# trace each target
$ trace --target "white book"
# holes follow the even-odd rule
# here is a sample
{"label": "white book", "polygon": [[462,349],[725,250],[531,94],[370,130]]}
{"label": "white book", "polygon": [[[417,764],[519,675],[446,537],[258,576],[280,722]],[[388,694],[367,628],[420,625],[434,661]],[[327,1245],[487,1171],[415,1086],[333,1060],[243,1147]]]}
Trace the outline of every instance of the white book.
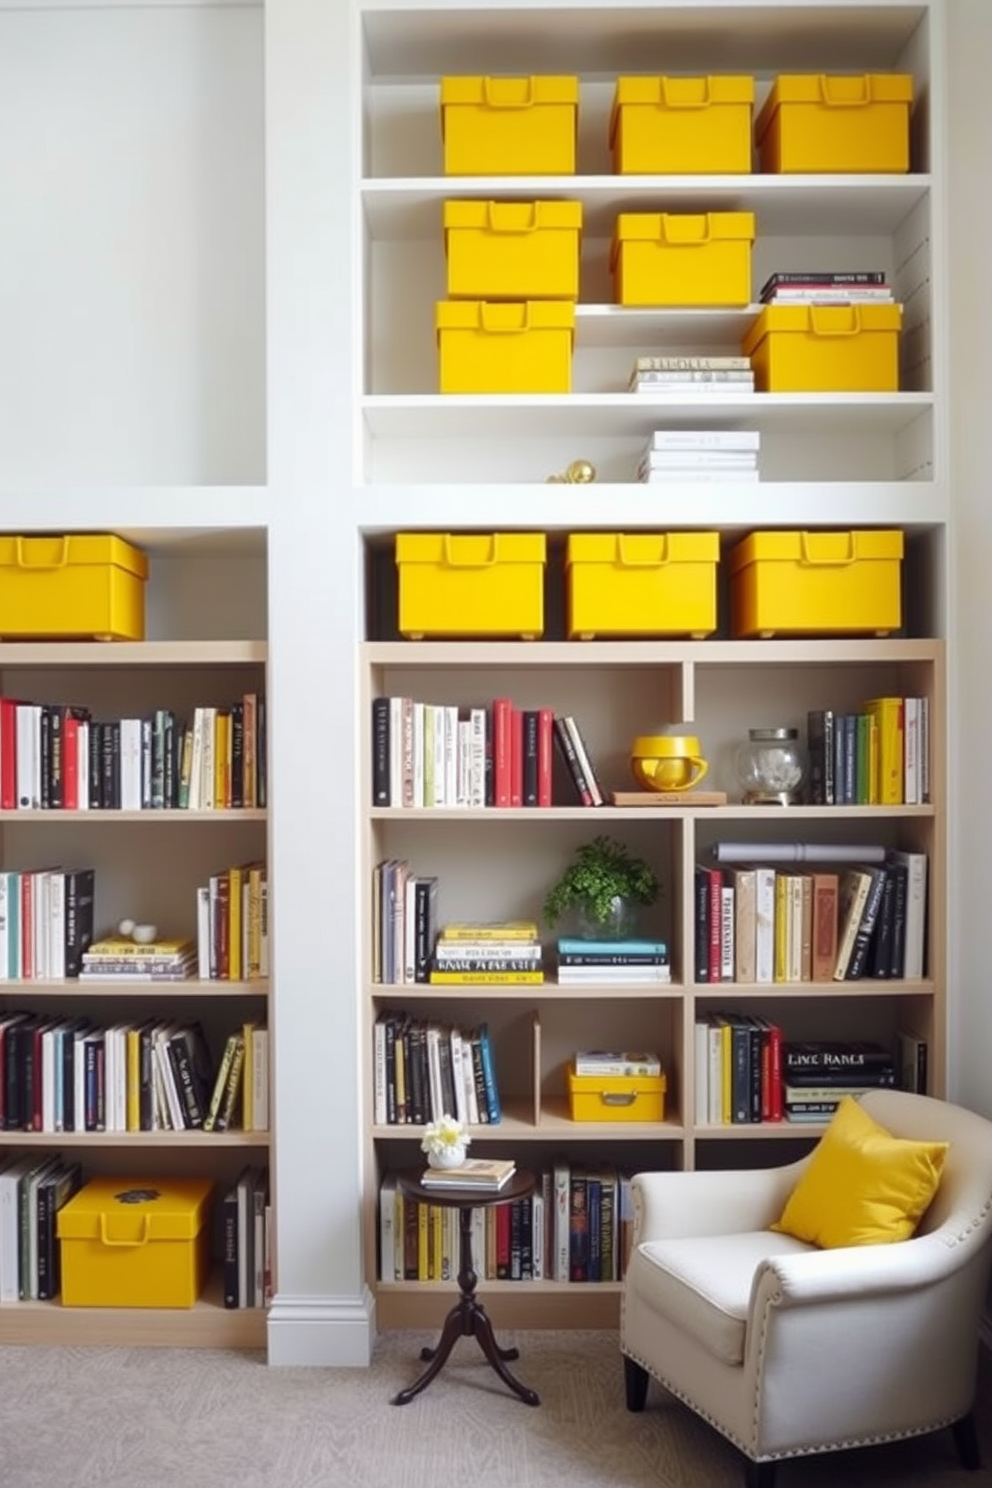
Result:
{"label": "white book", "polygon": [[373,1025],[373,1067],[374,1121],[376,1125],[385,1125],[387,1120],[386,1087],[387,1083],[386,1060],[386,1030],[384,1021],[380,1016]]}
{"label": "white book", "polygon": [[65,959],[66,921],[65,892],[65,874],[60,870],[54,870],[46,875],[48,887],[48,931],[47,935],[48,949],[48,977],[59,980],[64,979],[66,974]]}
{"label": "white book", "polygon": [[380,1256],[379,1277],[381,1281],[393,1281],[396,1276],[396,1266],[395,1249],[397,1241],[396,1212],[397,1183],[395,1174],[388,1173],[383,1177],[379,1193],[379,1250]]}
{"label": "white book", "polygon": [[85,1129],[85,1046],[89,1029],[85,1024],[76,1027],[72,1032],[73,1044],[73,1130],[82,1133]]}
{"label": "white book", "polygon": [[17,703],[16,708],[16,781],[17,805],[19,809],[31,809],[40,807],[40,789],[35,794],[35,762],[38,752],[37,730],[40,726],[40,709],[29,703]]}
{"label": "white book", "polygon": [[90,723],[86,720],[81,720],[78,727],[77,738],[78,783],[77,810],[90,810],[89,782],[90,778]]}
{"label": "white book", "polygon": [[723,1024],[717,1015],[712,1015],[708,1027],[709,1066],[708,1075],[708,1119],[710,1124],[717,1125],[721,1124],[723,1119],[722,1104],[723,1076]]}
{"label": "white book", "polygon": [[553,1170],[554,1204],[555,1208],[553,1228],[554,1244],[554,1281],[567,1282],[570,1278],[570,1200],[571,1178],[569,1165],[563,1162],[555,1162]]}
{"label": "white book", "polygon": [[210,975],[211,919],[210,886],[199,886],[196,891],[197,897],[197,975],[200,980],[208,980]]}
{"label": "white book", "polygon": [[41,1037],[41,1088],[42,1096],[41,1107],[42,1111],[41,1130],[47,1132],[55,1132],[56,1067],[55,1060],[58,1024],[54,1022],[43,1029]]}
{"label": "white book", "polygon": [[654,430],[650,437],[648,448],[658,451],[671,450],[703,450],[758,451],[760,447],[761,432],[755,430]]}
{"label": "white book", "polygon": [[471,708],[470,713],[470,721],[472,740],[470,799],[468,805],[474,809],[485,807],[485,764],[487,717],[485,708]]}
{"label": "white book", "polygon": [[677,472],[669,472],[658,470],[638,469],[638,480],[643,483],[667,484],[671,485],[683,482],[700,483],[756,483],[760,481],[760,470],[741,470],[725,471],[700,469],[696,470],[681,470]]}
{"label": "white book", "polygon": [[199,810],[202,802],[203,760],[203,740],[204,710],[198,706],[194,711],[192,733],[192,743],[187,800],[188,810]]}
{"label": "white book", "polygon": [[37,1162],[37,1153],[16,1159],[0,1170],[0,1303],[16,1302],[19,1297],[20,1273],[19,1259],[20,1237],[20,1211],[19,1198],[20,1182]]}
{"label": "white book", "polygon": [[426,1031],[426,1047],[428,1082],[428,1103],[427,1120],[432,1121],[440,1120],[443,1115],[452,1113],[445,1111],[440,1065],[440,1042],[441,1032],[438,1024],[432,1021],[428,1023]]}
{"label": "white book", "polygon": [[449,1033],[449,1044],[450,1048],[456,1119],[465,1126],[469,1124],[468,1104],[463,1066],[463,1043],[460,1031],[452,1026]]}
{"label": "white book", "polygon": [[755,983],[772,983],[774,979],[774,952],[775,948],[774,933],[776,877],[775,869],[759,864],[755,869]]}
{"label": "white book", "polygon": [[704,1020],[697,1020],[694,1026],[693,1066],[694,1084],[694,1120],[697,1125],[706,1125],[709,1119],[709,1024]]}
{"label": "white book", "polygon": [[721,923],[720,927],[721,981],[733,981],[735,976],[736,955],[735,950],[735,887],[731,884],[722,884],[720,891]]}
{"label": "white book", "polygon": [[447,796],[446,737],[446,723],[447,709],[442,705],[434,705],[433,712],[433,800],[429,804],[438,807],[445,807],[450,804]]}
{"label": "white book", "polygon": [[[671,968],[667,965],[648,965],[644,966],[609,966],[605,967],[589,966],[560,966],[557,971],[557,981],[559,985],[604,984],[667,984],[671,982]],[[539,970],[538,965],[522,968],[528,971]]]}
{"label": "white book", "polygon": [[413,737],[412,752],[413,790],[413,807],[421,808],[426,804],[424,798],[424,783],[425,779],[424,760],[425,705],[419,701],[414,701],[412,717]]}
{"label": "white book", "polygon": [[925,696],[919,699],[920,705],[920,744],[919,748],[920,762],[920,803],[928,804],[931,800],[930,773],[930,713],[929,698]]}
{"label": "white book", "polygon": [[416,894],[417,878],[411,873],[407,878],[403,887],[404,899],[402,923],[403,935],[403,947],[402,974],[396,979],[402,983],[413,984],[416,978]]}
{"label": "white book", "polygon": [[138,718],[122,718],[119,725],[120,743],[120,809],[135,811],[142,809],[142,720]]}
{"label": "white book", "polygon": [[656,449],[649,446],[641,455],[641,465],[646,468],[679,469],[695,468],[712,469],[756,469],[756,455],[753,451],[719,450]]}
{"label": "white book", "polygon": [[251,1130],[258,1132],[269,1131],[269,1033],[267,1027],[260,1026],[253,1028],[251,1035],[252,1080],[252,1123]]}
{"label": "white book", "polygon": [[471,804],[472,725],[468,718],[459,718],[457,728],[456,771],[456,805],[460,808],[468,808]]}
{"label": "white book", "polygon": [[905,951],[903,967],[903,980],[916,980],[924,977],[924,959],[926,932],[928,861],[926,853],[905,851],[891,851],[888,855],[888,860],[903,864],[907,869],[907,884],[905,934]]}
{"label": "white book", "polygon": [[444,741],[445,745],[444,762],[445,788],[445,803],[450,809],[460,804],[457,791],[457,743],[459,719],[457,706],[448,705],[444,707],[445,730]]}
{"label": "white book", "polygon": [[921,699],[914,697],[905,697],[903,714],[904,720],[904,769],[903,774],[904,784],[903,793],[904,803],[912,805],[920,804],[922,800],[920,777],[920,725]]}
{"label": "white book", "polygon": [[392,695],[389,699],[389,734],[390,750],[389,773],[389,806],[397,808],[402,806],[403,781],[403,698]]}
{"label": "white book", "polygon": [[215,798],[215,786],[217,734],[217,707],[209,706],[202,709],[203,720],[202,727],[202,752],[199,793],[200,797],[199,803],[200,809],[214,809],[218,803]]}
{"label": "white book", "polygon": [[803,879],[799,874],[788,875],[788,909],[789,915],[787,945],[787,980],[796,984],[802,980],[802,903]]}

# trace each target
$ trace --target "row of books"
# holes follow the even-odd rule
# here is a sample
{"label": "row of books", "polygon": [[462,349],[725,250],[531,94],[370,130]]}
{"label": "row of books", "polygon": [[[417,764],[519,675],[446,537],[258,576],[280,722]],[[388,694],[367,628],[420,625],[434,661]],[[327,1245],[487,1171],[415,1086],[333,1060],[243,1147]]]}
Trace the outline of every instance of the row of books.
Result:
{"label": "row of books", "polygon": [[251,1022],[229,1035],[221,1058],[215,1065],[200,1023],[152,1018],[101,1025],[86,1017],[13,1011],[0,1014],[0,1129],[7,1131],[60,1132],[129,1132],[190,1129],[221,1130],[239,1126],[246,1130],[268,1130],[268,1032]]}
{"label": "row of books", "polygon": [[629,939],[598,941],[561,937],[557,942],[557,980],[559,985],[665,983],[672,981],[667,943],[659,940]]}
{"label": "row of books", "polygon": [[466,1029],[403,1012],[386,1010],[379,1014],[373,1028],[373,1106],[376,1125],[425,1124],[450,1114],[466,1125],[495,1125],[503,1119],[494,1052],[487,1023]]}
{"label": "row of books", "polygon": [[[649,437],[640,456],[636,472],[638,480],[645,483],[673,481],[757,481],[760,434],[755,430],[656,430]],[[711,360],[701,358],[684,360]]]}
{"label": "row of books", "polygon": [[[622,1280],[628,1263],[632,1234],[630,1176],[609,1165],[590,1167],[560,1161],[539,1173],[533,1197],[472,1210],[473,1267],[481,1280],[548,1281],[594,1283]],[[448,1281],[457,1276],[459,1265],[458,1209],[407,1199],[398,1189],[395,1174],[384,1175],[379,1194],[379,1272],[381,1280]]]}
{"label": "row of books", "polygon": [[825,805],[874,804],[890,805],[927,803],[931,800],[930,773],[929,698],[888,696],[866,701],[858,713],[844,713],[828,709],[811,710],[807,717],[808,776],[806,793],[810,803]]}
{"label": "row of books", "polygon": [[798,270],[790,272],[776,272],[769,276],[759,293],[762,304],[828,304],[891,303],[894,297],[883,270],[836,272]]}
{"label": "row of books", "polygon": [[754,374],[749,357],[736,355],[705,355],[693,356],[671,355],[646,355],[635,358],[628,381],[627,391],[655,396],[691,392],[693,396],[700,392],[750,392],[754,390]]}
{"label": "row of books", "polygon": [[927,854],[892,850],[883,863],[787,872],[761,864],[722,867],[699,863],[695,870],[695,980],[699,982],[790,983],[844,981],[865,978],[916,980],[924,976],[927,896]]}
{"label": "row of books", "polygon": [[0,1305],[25,1301],[45,1301],[57,1298],[61,1290],[61,1249],[57,1236],[56,1217],[58,1212],[79,1189],[82,1182],[82,1168],[80,1162],[55,1154],[34,1153],[4,1160],[0,1168]]}
{"label": "row of books", "polygon": [[225,1192],[221,1202],[223,1302],[227,1310],[267,1306],[272,1296],[272,1226],[269,1169],[264,1166],[246,1165],[237,1179]]}
{"label": "row of books", "polygon": [[253,981],[269,976],[269,928],[267,866],[263,861],[257,860],[232,866],[210,877],[208,883],[197,888],[197,949],[196,974],[204,980]]}
{"label": "row of books", "polygon": [[0,809],[89,810],[235,809],[266,806],[266,732],[264,696],[251,692],[229,706],[196,707],[191,719],[184,719],[165,707],[143,716],[109,720],[94,719],[87,708],[65,704],[38,704],[0,697]]}
{"label": "row of books", "polygon": [[419,808],[549,807],[554,801],[553,756],[557,745],[568,785],[585,805],[603,805],[604,797],[581,732],[573,716],[555,714],[551,708],[520,709],[507,697],[494,698],[488,705],[467,708],[422,702],[409,697],[379,696],[372,702],[372,801],[375,806]]}
{"label": "row of books", "polygon": [[94,922],[95,870],[90,866],[73,869],[0,870],[0,981],[76,978],[84,970],[84,955],[93,938]]}

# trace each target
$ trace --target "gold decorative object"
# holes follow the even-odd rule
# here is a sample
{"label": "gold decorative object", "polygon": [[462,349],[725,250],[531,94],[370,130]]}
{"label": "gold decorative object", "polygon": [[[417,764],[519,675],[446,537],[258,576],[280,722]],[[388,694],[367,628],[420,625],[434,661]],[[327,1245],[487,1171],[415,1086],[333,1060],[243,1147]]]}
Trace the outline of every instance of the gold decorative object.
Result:
{"label": "gold decorative object", "polygon": [[702,754],[698,737],[687,734],[666,734],[651,736],[640,736],[634,740],[631,751],[632,772],[637,783],[646,790],[664,792],[689,790],[707,775],[708,765]]}
{"label": "gold decorative object", "polygon": [[546,478],[546,483],[590,483],[596,480],[596,469],[592,463],[582,458],[571,462],[562,474],[552,474]]}

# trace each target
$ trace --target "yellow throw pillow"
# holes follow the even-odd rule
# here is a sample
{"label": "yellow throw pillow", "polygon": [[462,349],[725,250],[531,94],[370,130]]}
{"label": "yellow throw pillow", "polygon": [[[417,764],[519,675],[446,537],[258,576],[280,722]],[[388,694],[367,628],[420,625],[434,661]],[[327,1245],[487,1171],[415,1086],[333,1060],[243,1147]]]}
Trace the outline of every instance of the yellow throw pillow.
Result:
{"label": "yellow throw pillow", "polygon": [[824,1248],[832,1248],[894,1242],[910,1238],[937,1189],[949,1143],[912,1141],[894,1137],[867,1114],[855,1099],[844,1096],[779,1218],[770,1228]]}

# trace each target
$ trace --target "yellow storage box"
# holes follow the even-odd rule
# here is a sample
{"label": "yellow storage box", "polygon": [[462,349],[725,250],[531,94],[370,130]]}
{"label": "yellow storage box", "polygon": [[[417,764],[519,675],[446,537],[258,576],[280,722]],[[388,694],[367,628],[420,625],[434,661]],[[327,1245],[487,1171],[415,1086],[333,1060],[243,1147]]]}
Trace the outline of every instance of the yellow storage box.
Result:
{"label": "yellow storage box", "polygon": [[75,534],[55,536],[0,535],[0,638],[142,640],[145,634],[144,585],[149,573],[146,554],[117,536],[104,534]]}
{"label": "yellow storage box", "polygon": [[909,122],[914,90],[913,77],[908,74],[829,75],[817,74],[782,75],[776,79],[754,125],[761,169],[764,173],[829,172],[856,173],[904,173],[910,169]]}
{"label": "yellow storage box", "polygon": [[742,353],[750,358],[757,392],[897,392],[899,385],[899,337],[902,321],[902,305],[884,303],[838,304],[769,305],[759,314],[742,341]]}
{"label": "yellow storage box", "polygon": [[575,172],[578,99],[577,76],[541,76],[502,77],[482,76],[447,76],[441,78],[440,105],[444,172],[449,175],[483,175],[571,174]]}
{"label": "yellow storage box", "polygon": [[599,1075],[579,1076],[575,1074],[574,1066],[570,1064],[567,1074],[569,1105],[571,1120],[579,1122],[664,1122],[667,1081],[664,1071],[660,1075],[609,1076]]}
{"label": "yellow storage box", "polygon": [[625,174],[750,173],[752,156],[752,114],[755,90],[752,76],[653,77],[631,76],[618,78],[611,113],[609,137],[615,172]]}
{"label": "yellow storage box", "polygon": [[719,558],[719,535],[715,532],[677,532],[673,533],[590,533],[570,535],[566,551],[568,638],[590,639],[599,636],[648,636],[687,635],[701,639],[717,629],[716,575]]}
{"label": "yellow storage box", "polygon": [[616,303],[627,306],[686,306],[747,305],[751,299],[751,249],[755,233],[755,214],[747,212],[717,212],[704,214],[620,213],[617,218],[609,257]]}
{"label": "yellow storage box", "polygon": [[209,1267],[211,1202],[215,1185],[207,1179],[139,1179],[97,1177],[87,1183],[57,1214],[57,1233],[61,1248],[63,1306],[77,1307],[191,1308],[202,1293]]}
{"label": "yellow storage box", "polygon": [[544,574],[546,558],[546,534],[533,532],[456,534],[423,532],[397,534],[395,552],[399,583],[399,631],[411,640],[427,636],[492,637],[511,636],[532,639],[541,635],[544,627]]}
{"label": "yellow storage box", "polygon": [[901,626],[901,564],[904,542],[901,530],[851,530],[830,532],[782,531],[755,532],[735,546],[728,556],[732,634],[733,638],[847,634],[858,633],[886,635]]}
{"label": "yellow storage box", "polygon": [[576,308],[572,302],[550,300],[498,301],[446,300],[436,305],[436,328],[439,356],[439,388],[442,393],[564,393],[571,391],[571,366]]}
{"label": "yellow storage box", "polygon": [[582,223],[582,204],[577,201],[485,201],[451,200],[444,203],[444,236],[447,265],[447,292],[450,297],[482,300],[577,299],[579,288],[579,248]]}

